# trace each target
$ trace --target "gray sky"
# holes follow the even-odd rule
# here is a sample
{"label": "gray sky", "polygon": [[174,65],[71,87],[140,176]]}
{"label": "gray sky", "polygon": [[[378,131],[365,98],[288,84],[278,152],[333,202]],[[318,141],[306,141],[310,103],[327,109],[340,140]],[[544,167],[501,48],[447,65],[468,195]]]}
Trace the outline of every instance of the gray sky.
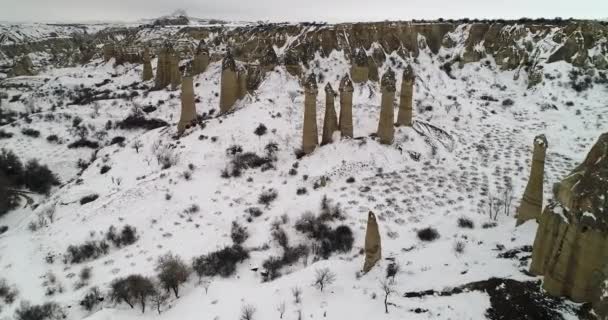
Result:
{"label": "gray sky", "polygon": [[608,18],[608,0],[375,0],[192,0],[0,0],[0,21],[49,22],[77,22],[98,20],[133,21],[144,18],[152,18],[171,13],[177,9],[185,9],[189,16],[204,18],[213,18],[254,21],[259,20],[284,21],[327,21],[331,22],[354,21],[406,20],[418,18],[459,18],[464,17],[475,18],[564,17],[603,19]]}

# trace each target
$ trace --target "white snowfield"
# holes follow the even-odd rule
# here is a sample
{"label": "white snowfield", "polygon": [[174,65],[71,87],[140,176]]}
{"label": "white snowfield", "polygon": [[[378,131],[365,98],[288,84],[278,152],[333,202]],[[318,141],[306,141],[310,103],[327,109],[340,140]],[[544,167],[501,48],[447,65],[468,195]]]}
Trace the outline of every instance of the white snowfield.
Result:
{"label": "white snowfield", "polygon": [[[551,195],[551,185],[581,161],[599,134],[608,130],[608,88],[600,83],[580,93],[570,87],[568,75],[573,66],[562,62],[544,65],[545,81],[529,90],[525,71],[514,81],[515,71],[499,71],[492,58],[453,69],[454,80],[439,69],[438,57],[423,49],[416,61],[404,61],[394,53],[380,69],[380,75],[391,66],[398,76],[396,106],[404,63],[412,63],[417,76],[414,91],[414,119],[447,131],[452,140],[427,132],[426,136],[406,127],[396,128],[394,145],[385,147],[368,136],[377,130],[381,90],[376,83],[355,85],[353,113],[354,135],[365,139],[343,139],[319,148],[312,154],[297,160],[293,151],[301,145],[303,116],[303,88],[281,66],[266,75],[258,91],[235,104],[235,112],[216,118],[219,107],[220,62],[212,63],[204,73],[195,77],[198,114],[216,110],[204,129],[191,127],[178,141],[173,138],[180,113],[179,91],[157,90],[128,99],[101,100],[87,105],[69,105],[69,100],[52,92],[81,86],[121,93],[135,90],[124,87],[140,80],[142,65],[117,66],[97,60],[80,67],[48,70],[35,77],[12,78],[4,81],[29,83],[31,88],[8,88],[9,97],[21,94],[25,101],[31,101],[40,112],[30,115],[31,124],[22,119],[0,128],[15,135],[0,141],[0,147],[12,150],[24,161],[36,158],[56,172],[64,184],[53,189],[49,197],[36,196],[37,208],[21,207],[0,218],[0,224],[10,227],[0,238],[0,275],[20,291],[16,302],[0,310],[0,319],[11,319],[22,299],[37,304],[53,300],[65,308],[67,319],[239,319],[242,305],[255,306],[254,319],[279,319],[278,305],[285,301],[286,309],[283,319],[300,319],[485,319],[490,303],[487,293],[477,291],[442,297],[404,298],[404,292],[444,289],[495,277],[527,281],[536,279],[525,274],[529,260],[497,258],[498,253],[532,244],[537,226],[533,220],[515,229],[514,214],[527,182],[534,136],[545,133],[549,144],[545,167],[545,202]],[[233,220],[247,227],[250,235],[243,246],[252,250],[250,259],[238,264],[236,275],[227,278],[213,277],[207,293],[194,273],[180,291],[180,298],[171,297],[159,315],[150,303],[143,315],[140,308],[104,301],[89,314],[78,303],[93,285],[105,291],[113,279],[135,273],[154,277],[157,257],[170,251],[186,260],[232,245],[229,231]],[[346,218],[331,225],[348,225],[354,233],[354,248],[348,253],[334,254],[327,260],[313,261],[313,255],[282,270],[283,276],[271,282],[262,282],[262,261],[283,251],[270,235],[271,224],[285,214],[289,219],[285,226],[291,245],[311,242],[294,228],[295,221],[306,211],[318,213],[323,195],[341,207]],[[106,256],[78,264],[66,264],[61,257],[68,246],[101,239],[111,224],[118,228],[128,224],[137,228],[138,242],[120,249],[112,247]],[[364,262],[363,248],[367,213],[371,210],[378,216],[383,256],[401,264],[385,314],[381,284],[390,260],[383,259],[368,274],[358,275]],[[225,179],[220,175],[231,159],[225,150],[234,144],[261,155],[269,142],[278,143],[276,170],[245,169],[241,177]],[[321,135],[325,105],[325,82],[337,89],[342,76],[350,69],[343,52],[333,52],[328,59],[317,56],[312,71],[324,75],[319,84],[317,123]],[[104,135],[106,121],[118,122],[130,114],[134,106],[158,108],[146,116],[167,121],[170,126],[148,131],[111,129]],[[69,130],[76,115],[91,126],[88,138],[104,142],[93,163],[78,176],[77,159],[91,160],[92,149],[67,149],[75,139]],[[490,196],[501,197],[510,180],[514,199],[507,211],[490,218],[487,202]],[[155,151],[171,144],[179,158],[176,165],[163,170],[156,160]],[[336,274],[336,280],[321,292],[313,286],[315,271],[326,266]],[[46,297],[43,283],[47,273],[53,272],[64,291]],[[50,209],[55,209],[54,220],[32,233],[27,226]],[[431,226],[439,232],[440,238],[432,242],[422,242],[416,231]],[[259,194],[273,188],[279,197],[266,208],[258,203]],[[92,278],[80,289],[73,288],[83,267],[92,267]],[[3,101],[2,109],[25,112],[28,103]],[[474,229],[459,228],[457,219],[463,217],[473,220]],[[22,128],[35,128],[41,132],[39,139],[22,135]],[[125,136],[125,146],[104,144],[116,136]],[[248,222],[250,207],[260,207],[264,213]],[[294,287],[302,288],[302,301],[296,304],[291,292]],[[62,144],[48,143],[45,138],[53,133],[66,141]],[[269,132],[259,137],[253,133],[260,123],[265,125]],[[99,198],[81,206],[80,198],[95,193]],[[327,185],[314,190],[313,186],[322,176],[329,177]],[[184,210],[196,204],[201,210],[190,214]],[[296,176],[288,173],[294,163],[299,162]],[[564,312],[564,319],[577,319],[577,315]],[[137,140],[143,145],[138,152],[132,147]],[[104,174],[99,173],[104,164],[112,168]],[[45,261],[48,254],[55,255],[53,264]],[[302,196],[295,193],[303,186],[308,192]],[[191,171],[191,179],[184,179],[185,171]],[[418,162],[409,153],[420,153]],[[45,119],[46,114],[54,114],[54,120]],[[492,221],[496,227],[481,228]],[[462,242],[463,252],[454,250]],[[106,79],[111,82],[96,87]]]}

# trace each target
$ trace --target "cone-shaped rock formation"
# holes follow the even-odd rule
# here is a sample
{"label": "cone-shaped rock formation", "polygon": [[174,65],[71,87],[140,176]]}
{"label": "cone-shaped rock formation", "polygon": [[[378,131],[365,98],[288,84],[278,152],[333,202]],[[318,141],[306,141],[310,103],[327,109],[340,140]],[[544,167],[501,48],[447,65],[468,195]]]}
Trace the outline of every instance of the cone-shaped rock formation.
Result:
{"label": "cone-shaped rock formation", "polygon": [[142,60],[143,58],[143,69],[142,80],[145,81],[151,80],[153,78],[153,74],[150,55],[148,47],[144,49]]}
{"label": "cone-shaped rock formation", "polygon": [[239,83],[237,73],[236,63],[230,51],[227,52],[222,62],[221,84],[220,93],[220,112],[224,113],[230,110],[233,106],[237,100],[239,95]]}
{"label": "cone-shaped rock formation", "polygon": [[394,100],[396,87],[395,80],[395,73],[389,68],[382,77],[381,86],[382,92],[380,116],[377,134],[381,144],[392,144],[394,139]]}
{"label": "cone-shaped rock formation", "polygon": [[196,112],[194,91],[193,80],[192,74],[190,74],[190,70],[187,70],[185,75],[182,80],[181,89],[181,112],[180,119],[178,125],[178,134],[182,134],[185,129],[195,122],[197,117]]}
{"label": "cone-shaped rock formation", "polygon": [[200,74],[206,70],[210,62],[209,51],[204,41],[205,40],[201,40],[196,50],[194,58],[192,64],[192,69],[193,75]]}
{"label": "cone-shaped rock formation", "polygon": [[401,88],[399,110],[398,112],[397,123],[398,126],[412,126],[412,113],[413,91],[413,86],[415,78],[415,75],[411,66],[409,63],[403,73]]}
{"label": "cone-shaped rock formation", "polygon": [[363,48],[357,48],[354,53],[351,64],[351,71],[352,81],[356,83],[360,83],[368,81],[369,77],[369,73],[368,58],[367,54]]}
{"label": "cone-shaped rock formation", "polygon": [[363,272],[366,273],[371,270],[376,263],[381,259],[381,240],[378,226],[376,218],[373,212],[369,211],[368,216],[367,226],[365,240],[365,260],[363,268]]}
{"label": "cone-shaped rock formation", "polygon": [[318,90],[315,73],[311,73],[304,84],[305,94],[304,102],[305,108],[304,112],[303,135],[302,150],[305,154],[309,154],[314,151],[318,144],[318,135],[316,117],[316,102]]}
{"label": "cone-shaped rock formation", "polygon": [[325,114],[324,119],[322,139],[321,145],[324,145],[333,142],[333,133],[338,130],[337,116],[335,110],[334,102],[335,98],[335,93],[333,89],[328,82],[325,87],[326,103]]}
{"label": "cone-shaped rock formation", "polygon": [[520,206],[518,207],[516,216],[518,225],[532,219],[537,219],[541,216],[543,201],[543,188],[544,166],[546,151],[548,144],[545,135],[540,135],[534,138],[534,146],[530,176]]}
{"label": "cone-shaped rock formation", "polygon": [[553,187],[553,198],[545,208],[539,220],[539,225],[534,243],[530,271],[535,274],[544,276],[543,288],[551,295],[568,297],[576,302],[593,302],[597,311],[606,312],[606,299],[600,295],[608,278],[608,133],[603,133],[592,148],[583,163]]}
{"label": "cone-shaped rock formation", "polygon": [[339,128],[341,132],[342,137],[347,137],[351,138],[354,136],[353,131],[352,105],[353,89],[353,85],[348,75],[345,75],[341,80],[339,89],[340,91],[340,111]]}

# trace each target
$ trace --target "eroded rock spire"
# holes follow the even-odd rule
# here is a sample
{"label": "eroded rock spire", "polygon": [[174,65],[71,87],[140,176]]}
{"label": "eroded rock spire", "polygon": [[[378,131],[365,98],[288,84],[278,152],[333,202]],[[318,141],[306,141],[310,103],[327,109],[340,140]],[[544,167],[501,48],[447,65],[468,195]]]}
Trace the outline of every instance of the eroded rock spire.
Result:
{"label": "eroded rock spire", "polygon": [[413,87],[415,79],[415,75],[411,65],[408,64],[403,73],[402,79],[399,108],[397,120],[397,126],[412,126],[412,113],[413,91]]}
{"label": "eroded rock spire", "polygon": [[543,188],[544,168],[545,156],[548,145],[546,137],[544,135],[540,135],[534,138],[534,147],[531,167],[529,179],[520,205],[517,211],[516,217],[517,219],[517,226],[531,219],[538,219],[541,214],[543,202]]}
{"label": "eroded rock spire", "polygon": [[339,86],[340,94],[340,111],[339,128],[341,132],[342,137],[347,137],[351,138],[354,136],[353,131],[352,103],[353,91],[353,85],[347,73],[342,79]]}
{"label": "eroded rock spire", "polygon": [[384,74],[381,81],[381,86],[382,92],[380,116],[377,133],[381,144],[392,144],[394,139],[394,101],[396,86],[395,81],[396,83],[394,72],[389,68]]}
{"label": "eroded rock spire", "polygon": [[318,144],[318,135],[316,117],[316,102],[318,90],[315,73],[311,73],[308,77],[304,84],[305,94],[304,102],[305,106],[304,114],[303,133],[302,151],[306,154],[309,154],[314,151]]}
{"label": "eroded rock spire", "polygon": [[325,91],[326,101],[324,121],[323,128],[322,140],[321,145],[324,145],[333,142],[333,133],[338,130],[337,116],[335,110],[334,102],[335,98],[335,93],[333,89],[328,82],[325,87]]}

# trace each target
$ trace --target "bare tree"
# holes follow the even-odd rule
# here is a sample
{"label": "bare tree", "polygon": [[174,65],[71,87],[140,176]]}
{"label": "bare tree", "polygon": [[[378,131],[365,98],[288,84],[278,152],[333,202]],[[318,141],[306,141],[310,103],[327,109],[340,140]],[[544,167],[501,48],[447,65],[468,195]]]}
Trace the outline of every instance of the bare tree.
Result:
{"label": "bare tree", "polygon": [[256,309],[254,306],[250,305],[246,305],[242,307],[241,311],[241,315],[240,320],[252,320],[255,318],[253,317],[256,311]]}
{"label": "bare tree", "polygon": [[293,287],[292,289],[292,293],[294,297],[294,303],[298,304],[301,303],[302,299],[301,301],[302,289],[299,287]]}
{"label": "bare tree", "polygon": [[336,277],[335,273],[334,273],[328,268],[323,268],[321,269],[317,269],[315,275],[315,280],[314,285],[322,292],[325,286],[332,284],[335,281]]}
{"label": "bare tree", "polygon": [[278,311],[280,315],[280,319],[282,319],[284,314],[286,310],[286,305],[285,301],[283,301],[279,303],[277,307],[277,311]]}
{"label": "bare tree", "polygon": [[187,281],[190,271],[186,265],[180,257],[172,254],[171,252],[159,257],[156,268],[158,272],[158,277],[162,287],[167,291],[172,290],[174,293],[176,298],[179,298],[179,286],[183,283]]}
{"label": "bare tree", "polygon": [[164,290],[157,288],[152,295],[151,294],[150,300],[156,308],[158,313],[161,314],[161,307],[165,304],[169,297],[169,294]]}
{"label": "bare tree", "polygon": [[502,198],[503,207],[505,216],[509,216],[510,215],[510,211],[513,199],[513,188],[511,184],[512,183],[508,183],[506,187],[504,188]]}
{"label": "bare tree", "polygon": [[384,292],[385,296],[384,299],[385,311],[387,314],[389,313],[388,308],[388,299],[390,295],[390,294],[394,292],[394,288],[391,282],[387,281],[388,280],[384,280],[380,282],[381,288]]}
{"label": "bare tree", "polygon": [[488,192],[488,211],[490,219],[495,220],[496,222],[498,214],[502,211],[503,202],[498,198],[493,196],[491,192]]}
{"label": "bare tree", "polygon": [[139,140],[135,140],[132,145],[132,148],[135,149],[136,153],[139,153],[139,148],[140,150],[143,146],[143,143]]}

